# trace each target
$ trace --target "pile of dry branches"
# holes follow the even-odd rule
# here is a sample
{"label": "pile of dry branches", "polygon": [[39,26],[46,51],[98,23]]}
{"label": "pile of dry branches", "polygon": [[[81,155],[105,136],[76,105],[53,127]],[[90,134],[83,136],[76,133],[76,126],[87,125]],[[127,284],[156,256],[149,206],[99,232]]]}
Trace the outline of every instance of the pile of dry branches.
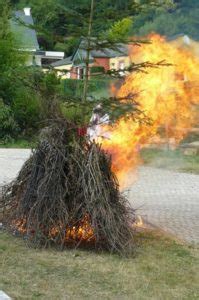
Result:
{"label": "pile of dry branches", "polygon": [[111,157],[101,149],[100,145],[86,141],[86,139],[81,137],[77,137],[76,130],[72,129],[69,124],[64,121],[58,121],[43,131],[40,142],[29,159],[25,163],[16,179],[10,184],[4,187],[1,202],[4,212],[4,224],[9,228],[18,232],[26,237],[27,242],[34,246],[47,246],[53,243],[62,248],[67,245],[71,245],[76,247],[82,244],[91,244],[98,248],[107,249],[112,252],[127,253],[132,249],[133,241],[132,223],[134,222],[134,213],[124,196],[120,195],[118,182],[115,176],[111,170]]}

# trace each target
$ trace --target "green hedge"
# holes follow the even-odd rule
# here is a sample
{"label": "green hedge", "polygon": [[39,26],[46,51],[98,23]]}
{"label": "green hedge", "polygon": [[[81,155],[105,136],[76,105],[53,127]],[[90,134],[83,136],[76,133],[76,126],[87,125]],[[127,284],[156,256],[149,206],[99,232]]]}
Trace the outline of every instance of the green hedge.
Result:
{"label": "green hedge", "polygon": [[105,72],[105,70],[103,66],[92,66],[90,69],[91,74],[104,74]]}
{"label": "green hedge", "polygon": [[0,99],[0,140],[4,139],[5,140],[12,138],[15,136],[18,130],[18,126],[14,118],[14,116],[10,106],[4,104],[2,99]]}
{"label": "green hedge", "polygon": [[[71,97],[75,96],[77,97],[81,97],[82,94],[84,81],[83,80],[71,79],[64,79],[61,84],[61,88],[64,95],[65,96]],[[109,80],[107,79],[96,79],[98,78],[89,80],[89,82],[88,93],[91,95],[96,92],[103,89],[107,89],[109,85]]]}

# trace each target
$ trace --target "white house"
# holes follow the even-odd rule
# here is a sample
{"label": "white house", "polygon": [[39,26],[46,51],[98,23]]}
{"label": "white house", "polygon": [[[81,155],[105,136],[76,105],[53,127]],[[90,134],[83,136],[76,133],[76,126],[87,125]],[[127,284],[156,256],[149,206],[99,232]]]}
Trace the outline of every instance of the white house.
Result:
{"label": "white house", "polygon": [[34,22],[31,13],[31,7],[27,7],[22,10],[14,12],[14,16],[11,21],[11,27],[19,43],[19,50],[24,51],[28,53],[27,58],[27,66],[35,65],[37,66],[41,66],[50,64],[56,61],[64,59],[64,52],[50,51],[44,51],[40,49],[37,37],[36,29],[35,31],[34,26]]}

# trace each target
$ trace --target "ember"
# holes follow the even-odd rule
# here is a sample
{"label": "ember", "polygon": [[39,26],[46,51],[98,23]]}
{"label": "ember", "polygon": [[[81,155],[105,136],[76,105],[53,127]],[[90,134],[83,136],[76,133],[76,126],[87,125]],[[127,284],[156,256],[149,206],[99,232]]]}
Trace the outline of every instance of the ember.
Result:
{"label": "ember", "polygon": [[144,227],[144,223],[142,217],[138,215],[136,219],[135,226],[138,227],[144,228],[142,227]]}
{"label": "ember", "polygon": [[[55,240],[59,235],[60,231],[64,231],[65,232],[65,236],[63,240],[63,242],[67,243],[71,241],[94,241],[95,238],[93,229],[92,229],[89,216],[85,215],[82,219],[76,226],[70,227],[65,227],[61,224],[48,230],[48,234],[47,231],[46,233],[45,226],[41,225],[41,230],[45,235],[49,237],[50,240]],[[19,234],[24,235],[28,235],[31,239],[31,235],[33,237],[35,233],[35,230],[27,227],[27,221],[24,217],[24,219],[13,220],[11,223],[10,227],[13,232]]]}

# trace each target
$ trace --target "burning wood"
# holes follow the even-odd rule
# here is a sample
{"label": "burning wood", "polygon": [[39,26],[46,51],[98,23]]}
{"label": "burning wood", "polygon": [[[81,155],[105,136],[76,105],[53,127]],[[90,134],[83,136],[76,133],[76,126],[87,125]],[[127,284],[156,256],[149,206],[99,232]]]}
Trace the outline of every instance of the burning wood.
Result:
{"label": "burning wood", "polygon": [[[65,235],[64,240],[66,243],[76,241],[94,241],[95,237],[93,229],[91,226],[91,221],[89,215],[85,215],[76,225],[71,227],[71,226],[64,227],[64,225],[62,224],[58,224],[47,231],[44,225],[42,224],[40,228],[44,235],[46,235],[49,239],[53,241],[59,234],[60,230],[65,232]],[[11,223],[10,227],[14,234],[19,234],[24,235],[28,234],[30,239],[34,238],[35,233],[35,230],[30,228],[27,232],[28,221],[25,217],[24,219],[14,219]]]}
{"label": "burning wood", "polygon": [[[77,131],[73,126],[62,120],[58,120],[48,129],[31,157],[22,168],[17,179],[3,190],[2,205],[4,209],[4,224],[6,221],[8,227],[27,237],[27,241],[34,245],[49,245],[53,243],[61,247],[70,244],[77,246],[83,243],[93,243],[96,247],[105,248],[122,253],[130,251],[132,247],[132,224],[135,220],[134,214],[127,200],[119,193],[119,185],[115,173],[119,179],[120,185],[124,184],[128,172],[138,161],[138,154],[141,147],[149,142],[152,137],[160,135],[160,129],[165,128],[167,139],[175,139],[177,144],[184,136],[189,128],[193,127],[195,120],[195,107],[199,102],[198,89],[193,88],[199,83],[198,68],[199,70],[199,62],[192,54],[185,50],[178,49],[166,42],[164,38],[155,35],[151,37],[152,43],[132,50],[130,54],[136,62],[145,61],[151,61],[151,68],[149,73],[145,72],[129,74],[117,93],[117,98],[124,99],[129,95],[136,95],[137,104],[146,117],[151,120],[151,126],[144,122],[135,122],[134,115],[128,115],[119,119],[113,127],[108,124],[108,115],[104,120],[99,111],[94,111],[91,121],[94,128],[90,127],[87,133],[92,140],[99,139],[101,146],[94,141],[88,142],[85,137],[86,131],[84,127]],[[159,62],[164,61],[165,57],[171,65],[164,67],[153,67]],[[101,132],[109,132],[108,138],[104,138]],[[110,157],[107,152],[112,153],[113,165]],[[102,123],[105,130],[101,131]]]}
{"label": "burning wood", "polygon": [[122,253],[128,253],[132,248],[132,238],[133,234],[132,225],[134,221],[134,213],[125,197],[120,194],[118,181],[111,169],[111,159],[109,155],[102,150],[100,146],[94,142],[88,142],[85,138],[79,137],[75,129],[69,124],[62,120],[56,122],[46,130],[41,141],[32,155],[22,168],[17,178],[9,185],[4,188],[1,202],[4,208],[4,224],[13,231],[25,236],[28,243],[35,246],[39,245],[46,246],[53,244],[62,248],[68,245],[72,245],[76,247],[82,244],[91,244],[98,248],[103,248]]}

